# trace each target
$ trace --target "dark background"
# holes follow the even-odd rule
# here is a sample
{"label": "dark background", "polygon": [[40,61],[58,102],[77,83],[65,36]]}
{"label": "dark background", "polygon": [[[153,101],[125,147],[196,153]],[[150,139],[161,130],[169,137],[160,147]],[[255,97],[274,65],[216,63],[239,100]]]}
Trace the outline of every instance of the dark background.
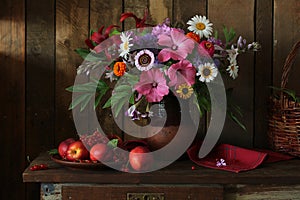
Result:
{"label": "dark background", "polygon": [[[214,29],[221,31],[223,25],[232,27],[249,41],[258,41],[263,47],[257,54],[251,53],[239,56],[240,73],[238,79],[234,84],[234,97],[242,108],[244,115],[243,121],[249,131],[245,132],[229,120],[227,120],[220,141],[245,147],[267,147],[267,102],[270,92],[269,85],[280,86],[281,72],[284,61],[294,43],[300,39],[300,0],[190,0],[186,1],[178,0],[44,0],[1,0],[0,11],[0,82],[1,91],[0,106],[0,140],[1,144],[0,157],[2,161],[0,199],[38,199],[38,185],[22,183],[22,172],[28,165],[27,156],[32,160],[41,152],[56,147],[59,142],[67,137],[76,136],[76,132],[71,113],[68,108],[72,96],[64,89],[73,84],[76,73],[76,67],[83,61],[73,50],[79,47],[85,47],[84,41],[88,36],[90,28],[96,30],[102,25],[118,24],[124,29],[134,28],[133,20],[127,20],[125,25],[119,22],[119,18],[122,12],[127,11],[133,12],[142,18],[145,7],[149,8],[153,23],[160,23],[165,17],[169,17],[173,22],[178,21],[184,23],[193,16],[197,14],[206,15],[214,25]],[[300,70],[297,66],[300,59],[296,59],[288,87],[300,92],[298,77]],[[105,120],[109,122],[109,116],[104,114]]]}

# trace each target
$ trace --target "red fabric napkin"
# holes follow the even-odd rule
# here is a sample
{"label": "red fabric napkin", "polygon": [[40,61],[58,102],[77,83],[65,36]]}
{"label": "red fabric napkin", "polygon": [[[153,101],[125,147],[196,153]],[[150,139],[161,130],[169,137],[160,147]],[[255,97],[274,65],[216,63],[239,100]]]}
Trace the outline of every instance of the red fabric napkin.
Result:
{"label": "red fabric napkin", "polygon": [[228,144],[221,144],[216,146],[206,157],[201,159],[197,156],[201,145],[201,143],[198,144],[194,145],[187,150],[187,154],[192,161],[198,165],[215,169],[229,171],[237,173],[242,171],[246,171],[254,169],[264,162],[268,163],[273,162],[284,160],[288,160],[294,158],[294,157],[287,155],[270,151],[271,150],[252,150],[235,146]]}

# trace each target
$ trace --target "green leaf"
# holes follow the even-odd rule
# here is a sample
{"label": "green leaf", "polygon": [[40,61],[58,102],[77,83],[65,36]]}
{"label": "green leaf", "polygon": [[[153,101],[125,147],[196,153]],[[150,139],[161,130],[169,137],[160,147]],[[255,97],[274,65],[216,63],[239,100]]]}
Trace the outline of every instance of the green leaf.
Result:
{"label": "green leaf", "polygon": [[86,93],[84,94],[83,94],[79,96],[73,100],[69,107],[69,110],[72,110],[73,109],[85,100],[90,94],[91,93]]}
{"label": "green leaf", "polygon": [[100,80],[97,82],[97,88],[98,92],[100,90],[108,90],[109,88],[109,87],[104,81]]}
{"label": "green leaf", "polygon": [[135,102],[135,98],[134,94],[132,94],[129,100],[130,105],[131,104],[134,104]]}
{"label": "green leaf", "polygon": [[232,112],[228,112],[229,117],[236,123],[245,131],[247,131],[247,130],[244,124],[238,120],[238,119]]}
{"label": "green leaf", "polygon": [[78,48],[74,50],[76,51],[75,52],[80,55],[83,59],[87,59],[85,58],[89,55],[90,51],[89,49],[82,48]]}
{"label": "green leaf", "polygon": [[123,105],[125,105],[125,103],[128,103],[131,96],[131,93],[127,93],[129,92],[125,90],[126,91],[119,92],[115,92],[113,96],[111,98],[111,106],[113,110],[116,115],[117,117],[122,109]]}
{"label": "green leaf", "polygon": [[111,107],[111,97],[110,97],[103,106],[102,108],[105,109],[103,108],[107,108]]}
{"label": "green leaf", "polygon": [[234,38],[236,34],[234,30],[232,29],[234,28],[230,28],[228,31],[227,27],[224,26],[223,31],[225,38],[226,44],[231,43]]}
{"label": "green leaf", "polygon": [[101,99],[103,96],[104,95],[97,95],[96,100],[95,98],[94,109],[95,110],[97,106],[98,108],[99,102],[100,104]]}
{"label": "green leaf", "polygon": [[86,96],[86,98],[82,101],[80,111],[83,111],[86,107],[90,101],[93,95],[94,94],[88,94],[90,95]]}
{"label": "green leaf", "polygon": [[115,29],[109,34],[109,38],[110,37],[114,35],[120,35],[121,33],[121,32]]}
{"label": "green leaf", "polygon": [[67,88],[66,89],[67,91],[72,92],[95,92],[96,90],[97,84],[96,84],[92,82],[89,82],[87,83],[74,85]]}
{"label": "green leaf", "polygon": [[118,144],[118,139],[114,139],[110,140],[107,144],[107,146],[111,147],[112,148],[116,148]]}
{"label": "green leaf", "polygon": [[215,31],[214,34],[214,38],[217,39],[218,39],[218,31]]}
{"label": "green leaf", "polygon": [[59,149],[52,149],[48,151],[48,154],[51,155],[55,155],[59,153],[58,150]]}
{"label": "green leaf", "polygon": [[288,96],[292,98],[295,102],[299,101],[298,99],[300,98],[296,96],[296,92],[293,90],[288,89],[284,88],[279,88],[274,86],[270,86],[270,88],[274,89],[274,90],[286,93]]}

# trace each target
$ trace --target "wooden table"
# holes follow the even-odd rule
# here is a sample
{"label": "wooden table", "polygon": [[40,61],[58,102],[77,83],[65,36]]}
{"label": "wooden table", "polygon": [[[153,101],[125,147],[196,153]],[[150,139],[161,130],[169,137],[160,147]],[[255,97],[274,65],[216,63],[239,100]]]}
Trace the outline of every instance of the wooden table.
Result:
{"label": "wooden table", "polygon": [[[41,183],[41,199],[88,200],[100,199],[109,200],[133,200],[156,199],[175,200],[192,199],[219,200],[223,199],[228,200],[258,200],[262,199],[275,200],[300,200],[300,160],[297,159],[269,164],[262,164],[259,168],[247,172],[235,173],[210,169],[198,166],[189,160],[180,160],[163,169],[150,173],[138,174],[124,173],[108,168],[97,170],[71,169],[62,166],[52,161],[49,155],[45,153],[34,159],[31,165],[44,163],[49,165],[49,170],[34,171],[30,171],[28,167],[23,174],[23,182],[36,182]],[[192,166],[196,167],[192,171]]]}

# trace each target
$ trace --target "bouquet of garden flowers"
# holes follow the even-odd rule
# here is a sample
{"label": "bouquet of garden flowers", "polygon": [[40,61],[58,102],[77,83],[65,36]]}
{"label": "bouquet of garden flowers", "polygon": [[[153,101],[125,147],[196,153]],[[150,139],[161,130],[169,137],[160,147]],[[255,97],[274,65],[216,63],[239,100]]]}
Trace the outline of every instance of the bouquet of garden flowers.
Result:
{"label": "bouquet of garden flowers", "polygon": [[[237,60],[238,55],[250,51],[257,51],[260,45],[256,42],[248,43],[240,35],[236,40],[236,34],[234,30],[225,28],[223,30],[225,41],[220,40],[217,34],[213,32],[213,24],[204,16],[195,15],[187,23],[186,30],[173,26],[168,18],[158,25],[147,24],[147,11],[142,19],[131,13],[123,13],[120,18],[121,22],[129,18],[135,19],[137,29],[120,32],[117,25],[110,25],[105,31],[103,26],[96,32],[91,31],[91,36],[85,41],[89,48],[80,48],[75,51],[86,60],[77,69],[78,74],[90,75],[93,70],[100,69],[101,77],[94,79],[87,83],[70,86],[67,90],[80,94],[71,102],[70,110],[81,104],[81,110],[87,106],[89,101],[95,98],[95,108],[99,105],[103,96],[108,92],[112,92],[108,101],[101,106],[105,108],[112,107],[118,116],[122,110],[122,106],[127,104],[128,108],[124,114],[134,120],[154,116],[150,109],[151,104],[162,101],[166,95],[172,94],[182,99],[189,99],[194,93],[200,114],[210,110],[210,99],[206,84],[213,82],[218,75],[235,80],[238,76],[239,68]],[[232,111],[228,110],[231,118],[244,128],[234,113],[240,113],[238,106],[234,106]],[[116,83],[112,91],[106,79]]]}

